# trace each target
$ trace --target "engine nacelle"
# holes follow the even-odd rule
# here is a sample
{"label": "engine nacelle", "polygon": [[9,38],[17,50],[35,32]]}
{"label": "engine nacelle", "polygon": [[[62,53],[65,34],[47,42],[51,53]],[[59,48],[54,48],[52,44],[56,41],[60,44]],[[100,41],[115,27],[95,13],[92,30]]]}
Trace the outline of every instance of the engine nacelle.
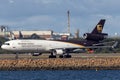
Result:
{"label": "engine nacelle", "polygon": [[97,34],[86,33],[83,35],[84,39],[88,40],[99,41],[100,41],[107,38],[108,34],[105,33]]}
{"label": "engine nacelle", "polygon": [[61,55],[65,52],[61,49],[57,49],[53,51],[55,52],[53,53],[60,55]]}

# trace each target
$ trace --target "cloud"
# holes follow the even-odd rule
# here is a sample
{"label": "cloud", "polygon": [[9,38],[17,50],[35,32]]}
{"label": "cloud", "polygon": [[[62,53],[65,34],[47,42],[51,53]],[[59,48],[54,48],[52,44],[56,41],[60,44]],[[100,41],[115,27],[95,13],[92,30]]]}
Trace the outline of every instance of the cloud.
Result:
{"label": "cloud", "polygon": [[10,3],[14,3],[14,0],[8,0],[9,2]]}
{"label": "cloud", "polygon": [[56,3],[60,1],[56,0],[41,0],[42,3],[47,4]]}
{"label": "cloud", "polygon": [[[120,13],[119,9],[120,5],[119,6],[120,1],[118,0],[0,0],[0,24],[7,24],[11,26],[11,28],[17,28],[14,26],[22,26],[27,29],[32,29],[34,28],[39,29],[43,28],[48,29],[52,29],[59,32],[66,31],[67,29],[67,10],[70,10],[70,16],[71,26],[71,30],[74,29],[72,32],[77,29],[80,29],[81,33],[81,34],[85,32],[89,29],[91,30],[97,23],[101,18],[105,18],[107,20],[105,26],[105,32],[109,32],[111,34],[115,33],[113,32],[118,32],[120,23],[119,24],[120,18],[119,13]],[[115,30],[112,30],[113,29]]]}

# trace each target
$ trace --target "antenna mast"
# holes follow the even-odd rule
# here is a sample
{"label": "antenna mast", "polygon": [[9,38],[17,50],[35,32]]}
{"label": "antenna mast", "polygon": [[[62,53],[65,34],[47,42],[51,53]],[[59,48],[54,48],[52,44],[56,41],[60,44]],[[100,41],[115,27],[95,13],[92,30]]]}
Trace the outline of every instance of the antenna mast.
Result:
{"label": "antenna mast", "polygon": [[68,9],[67,13],[68,17],[68,33],[70,33],[70,13]]}

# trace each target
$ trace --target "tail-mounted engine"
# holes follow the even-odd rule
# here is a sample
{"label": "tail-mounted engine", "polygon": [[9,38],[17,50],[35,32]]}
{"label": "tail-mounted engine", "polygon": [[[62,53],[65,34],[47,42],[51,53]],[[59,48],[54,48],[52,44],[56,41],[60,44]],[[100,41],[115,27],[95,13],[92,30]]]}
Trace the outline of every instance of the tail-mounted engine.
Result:
{"label": "tail-mounted engine", "polygon": [[94,34],[88,33],[86,33],[83,35],[84,39],[88,40],[99,41],[100,41],[107,38],[108,36],[108,34],[106,33]]}

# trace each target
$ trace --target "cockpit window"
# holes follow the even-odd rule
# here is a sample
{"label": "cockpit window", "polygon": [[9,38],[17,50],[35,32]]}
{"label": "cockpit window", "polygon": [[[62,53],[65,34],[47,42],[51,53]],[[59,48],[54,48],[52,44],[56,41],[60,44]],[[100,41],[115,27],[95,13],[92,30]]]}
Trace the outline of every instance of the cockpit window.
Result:
{"label": "cockpit window", "polygon": [[9,43],[5,43],[4,45],[11,45]]}

